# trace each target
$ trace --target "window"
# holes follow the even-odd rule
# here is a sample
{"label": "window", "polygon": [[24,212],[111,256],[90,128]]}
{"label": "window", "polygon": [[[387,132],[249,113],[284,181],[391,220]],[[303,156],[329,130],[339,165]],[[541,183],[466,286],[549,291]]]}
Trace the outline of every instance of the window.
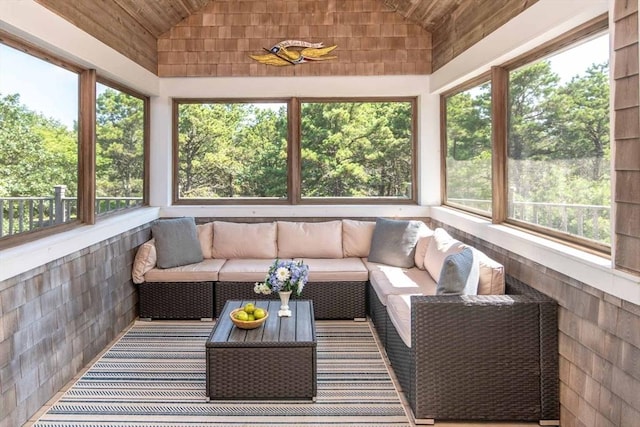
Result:
{"label": "window", "polygon": [[447,204],[472,210],[484,215],[491,215],[492,207],[492,172],[491,82],[488,82],[444,97],[444,110],[446,123],[445,142],[446,157],[445,200]]}
{"label": "window", "polygon": [[259,198],[282,200],[287,198],[287,141],[288,137],[287,116],[287,104],[283,102],[219,102],[199,103],[180,102],[177,106],[177,156],[178,160],[177,177],[178,185],[177,200],[199,202],[208,199],[246,199]]}
{"label": "window", "polygon": [[415,202],[415,98],[386,100],[297,100],[174,100],[174,153],[177,161],[174,165],[174,203],[311,203],[319,201],[337,203],[366,199],[374,203],[396,202]]}
{"label": "window", "polygon": [[6,247],[68,229],[77,223],[94,224],[97,214],[143,205],[147,197],[146,154],[148,150],[149,98],[111,82],[96,83],[96,70],[84,69],[1,31],[2,40],[0,47],[0,247]]}
{"label": "window", "polygon": [[78,115],[79,77],[78,73],[0,43],[0,216],[1,220],[0,237],[7,237],[74,221],[78,216]]}
{"label": "window", "polygon": [[397,200],[413,200],[413,120],[413,100],[389,102],[363,102],[303,101],[301,107],[301,118],[302,198],[375,198]]}
{"label": "window", "polygon": [[610,252],[611,158],[609,135],[609,41],[606,16],[585,24],[531,52],[493,69],[488,75],[462,85],[441,96],[442,116],[444,203],[475,213],[491,217],[494,223],[505,222],[559,239],[603,252]]}
{"label": "window", "polygon": [[508,182],[508,218],[601,243],[610,244],[610,171],[609,108],[608,35],[603,35],[584,43],[572,46],[562,52],[513,70],[509,75],[509,124],[507,148],[508,158],[507,170]]}
{"label": "window", "polygon": [[145,97],[136,96],[98,82],[97,86],[96,119],[96,211],[97,215],[143,205],[145,166],[145,120],[147,104]]}

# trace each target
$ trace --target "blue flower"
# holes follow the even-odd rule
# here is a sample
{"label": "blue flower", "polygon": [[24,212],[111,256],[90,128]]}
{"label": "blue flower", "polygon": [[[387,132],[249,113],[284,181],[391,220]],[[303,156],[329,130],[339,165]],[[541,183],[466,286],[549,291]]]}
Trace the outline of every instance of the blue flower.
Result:
{"label": "blue flower", "polygon": [[296,295],[300,295],[304,287],[308,280],[309,268],[302,261],[286,260],[281,260],[277,259],[269,269],[264,281],[255,283],[254,292],[261,294],[268,294],[272,292],[287,291],[291,291],[296,293]]}

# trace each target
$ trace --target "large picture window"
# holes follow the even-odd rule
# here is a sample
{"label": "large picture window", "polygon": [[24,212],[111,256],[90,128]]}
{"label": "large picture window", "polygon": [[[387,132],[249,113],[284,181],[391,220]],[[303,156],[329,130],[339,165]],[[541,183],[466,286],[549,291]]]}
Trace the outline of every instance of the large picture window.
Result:
{"label": "large picture window", "polygon": [[108,80],[97,84],[97,72],[69,62],[13,36],[3,33],[0,54],[0,247],[8,247],[71,228],[78,224],[94,224],[98,215],[143,205],[147,197],[147,163],[149,116],[149,98]]}
{"label": "large picture window", "polygon": [[174,153],[177,161],[174,165],[174,202],[187,204],[244,203],[348,203],[365,199],[372,203],[401,202],[415,202],[415,98],[406,99],[328,100],[319,99],[259,100],[174,100]]}
{"label": "large picture window", "polygon": [[177,200],[201,202],[205,200],[246,199],[262,198],[275,200],[287,198],[287,143],[288,135],[286,102],[187,102],[177,103]]}
{"label": "large picture window", "polygon": [[444,187],[444,203],[475,213],[490,216],[495,224],[505,222],[556,238],[604,252],[610,251],[611,167],[609,96],[609,41],[606,16],[581,26],[533,51],[493,69],[486,84],[468,82],[442,95]]}
{"label": "large picture window", "polygon": [[134,95],[104,84],[97,83],[96,123],[96,211],[97,215],[143,205],[145,169],[145,122],[147,103],[144,97]]}
{"label": "large picture window", "polygon": [[78,216],[78,120],[79,74],[3,44],[0,44],[0,128],[0,237],[8,237],[75,221]]}
{"label": "large picture window", "polygon": [[610,244],[610,167],[608,41],[608,34],[573,46],[559,53],[511,71],[509,75],[509,127],[507,147],[508,205],[508,218],[601,243]]}
{"label": "large picture window", "polygon": [[364,101],[327,102],[319,101],[301,102],[301,116],[302,198],[375,198],[396,200],[413,199],[413,101],[408,100],[388,102]]}
{"label": "large picture window", "polygon": [[491,110],[491,83],[484,83],[473,87],[445,96],[443,105],[446,121],[445,143],[446,155],[446,187],[445,194],[447,203],[452,205],[469,209],[485,215],[491,215],[492,207],[492,143]]}

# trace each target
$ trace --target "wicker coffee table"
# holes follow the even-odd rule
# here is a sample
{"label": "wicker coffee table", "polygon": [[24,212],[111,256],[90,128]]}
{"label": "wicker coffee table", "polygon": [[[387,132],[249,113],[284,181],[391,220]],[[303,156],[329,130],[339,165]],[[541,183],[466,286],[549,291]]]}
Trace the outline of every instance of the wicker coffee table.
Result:
{"label": "wicker coffee table", "polygon": [[[289,303],[293,316],[280,318],[277,314],[280,306],[280,300],[265,300],[261,301],[249,300],[228,300],[225,305],[206,343],[206,395],[211,400],[228,400],[232,399],[251,400],[289,399],[298,400],[316,399],[316,336],[312,302],[307,300],[293,300]],[[249,302],[267,309],[270,315],[263,325],[255,329],[245,330],[235,327],[229,316],[230,311]]]}

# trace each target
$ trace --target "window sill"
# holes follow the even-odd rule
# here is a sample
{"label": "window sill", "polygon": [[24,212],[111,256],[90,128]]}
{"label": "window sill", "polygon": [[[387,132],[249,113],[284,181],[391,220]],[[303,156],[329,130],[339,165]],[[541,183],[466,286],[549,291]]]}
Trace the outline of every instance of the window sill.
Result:
{"label": "window sill", "polygon": [[446,207],[439,206],[430,208],[430,218],[440,221],[531,260],[609,294],[640,306],[640,278],[613,268],[611,259],[594,254],[510,227],[502,225],[496,225],[485,219],[451,209]]}
{"label": "window sill", "polygon": [[17,246],[0,251],[0,282],[46,264],[75,252],[139,226],[146,224],[159,217],[159,208],[144,207],[133,209],[132,211],[99,219],[95,225],[81,225],[71,230],[59,233]]}

